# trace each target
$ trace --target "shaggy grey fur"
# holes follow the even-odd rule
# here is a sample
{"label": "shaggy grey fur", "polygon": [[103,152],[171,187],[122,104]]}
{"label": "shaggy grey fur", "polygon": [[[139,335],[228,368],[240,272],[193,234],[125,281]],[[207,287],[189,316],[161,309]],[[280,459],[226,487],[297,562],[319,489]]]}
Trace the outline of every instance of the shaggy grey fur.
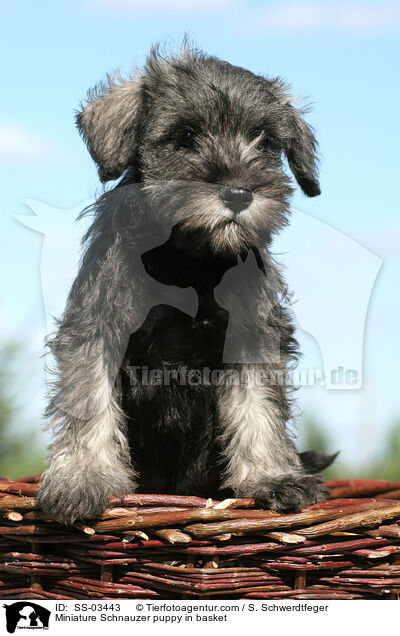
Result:
{"label": "shaggy grey fur", "polygon": [[[123,388],[127,353],[135,361],[130,337],[139,330],[155,306],[177,307],[188,316],[196,315],[196,295],[212,317],[229,315],[222,361],[223,380],[213,391],[204,386],[205,404],[216,404],[215,413],[204,426],[213,449],[209,457],[195,455],[175,490],[197,487],[193,474],[214,470],[210,457],[218,453],[218,488],[239,496],[256,497],[260,504],[280,510],[294,510],[327,497],[321,477],[311,474],[299,457],[286,427],[291,414],[291,388],[284,375],[297,355],[284,281],[268,249],[273,236],[288,223],[288,203],[292,189],[283,161],[284,157],[306,196],[319,195],[315,140],[301,110],[292,105],[286,86],[279,78],[267,79],[184,46],[180,54],[163,56],[156,48],[151,51],[144,69],[129,79],[109,78],[89,93],[88,102],[77,115],[77,124],[104,181],[123,177],[117,186],[100,197],[93,207],[94,221],[85,239],[85,253],[57,332],[49,343],[56,362],[56,376],[47,413],[56,436],[49,450],[50,465],[38,494],[38,503],[49,517],[68,523],[100,514],[111,496],[132,492],[161,468],[141,461],[134,447],[142,444],[138,431],[144,400],[165,404],[165,413],[170,413],[175,399],[185,405],[194,404],[179,387],[157,391],[154,387],[132,387],[127,398]],[[186,272],[178,265],[165,285],[159,273],[152,274],[142,257],[164,245],[172,237],[174,259],[184,254],[202,283],[173,282]],[[202,270],[215,263],[236,260],[237,267],[226,267],[215,287],[215,297],[203,288]],[[178,427],[179,413],[165,418],[165,427]],[[246,380],[238,384],[231,380],[232,368]],[[265,372],[282,376],[285,382],[267,380]],[[151,443],[143,432],[145,453]],[[192,452],[190,444],[182,452],[182,456]],[[169,257],[161,269],[172,267]]]}

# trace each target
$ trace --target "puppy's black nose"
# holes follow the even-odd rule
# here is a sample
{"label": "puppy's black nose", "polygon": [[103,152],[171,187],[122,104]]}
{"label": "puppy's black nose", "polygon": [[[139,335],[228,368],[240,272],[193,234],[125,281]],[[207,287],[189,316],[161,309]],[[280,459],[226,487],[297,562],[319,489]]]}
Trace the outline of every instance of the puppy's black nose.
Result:
{"label": "puppy's black nose", "polygon": [[220,197],[224,204],[231,210],[235,213],[238,213],[247,208],[251,203],[253,199],[253,196],[250,190],[245,188],[239,187],[235,187],[225,186],[220,189]]}

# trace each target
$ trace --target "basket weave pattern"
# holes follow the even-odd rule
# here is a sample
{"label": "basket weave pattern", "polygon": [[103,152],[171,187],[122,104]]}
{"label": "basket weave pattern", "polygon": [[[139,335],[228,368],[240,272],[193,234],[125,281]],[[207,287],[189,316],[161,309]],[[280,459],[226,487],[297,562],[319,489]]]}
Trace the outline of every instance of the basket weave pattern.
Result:
{"label": "basket weave pattern", "polygon": [[219,502],[189,496],[131,495],[112,499],[108,509],[99,519],[68,527],[46,520],[36,505],[35,497],[40,475],[14,481],[2,477],[0,483],[0,599],[107,599],[124,598],[169,599],[375,599],[400,599],[400,482],[352,480],[326,481],[332,498],[294,515],[279,515],[272,511],[255,509],[253,499],[230,499]]}

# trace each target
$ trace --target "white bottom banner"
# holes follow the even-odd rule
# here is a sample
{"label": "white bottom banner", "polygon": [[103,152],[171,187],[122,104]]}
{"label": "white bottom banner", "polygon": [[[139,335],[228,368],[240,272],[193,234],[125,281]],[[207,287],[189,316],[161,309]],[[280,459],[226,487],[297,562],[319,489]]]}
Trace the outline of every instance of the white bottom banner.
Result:
{"label": "white bottom banner", "polygon": [[179,600],[167,601],[134,600],[86,601],[49,601],[12,600],[2,603],[0,622],[0,634],[18,634],[20,630],[46,631],[50,634],[70,634],[72,630],[80,633],[100,635],[113,633],[120,634],[133,634],[137,629],[139,634],[162,634],[167,636],[181,633],[204,634],[205,626],[208,633],[235,633],[240,630],[243,635],[247,629],[263,630],[259,634],[271,634],[271,630],[276,630],[276,635],[281,634],[281,630],[292,630],[297,635],[304,634],[308,636],[334,634],[340,636],[358,636],[358,630],[362,630],[363,636],[375,635],[382,630],[382,615],[385,625],[399,625],[400,604],[396,601],[272,601],[246,601],[240,600],[228,601],[200,600],[192,601]]}

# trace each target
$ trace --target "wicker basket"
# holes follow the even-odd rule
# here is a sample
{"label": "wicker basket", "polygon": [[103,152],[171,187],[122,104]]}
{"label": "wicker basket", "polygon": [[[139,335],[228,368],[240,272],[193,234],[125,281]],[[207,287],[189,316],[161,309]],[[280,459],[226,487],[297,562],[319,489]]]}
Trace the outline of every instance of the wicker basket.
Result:
{"label": "wicker basket", "polygon": [[2,478],[0,485],[0,597],[16,599],[104,599],[127,598],[164,599],[257,599],[398,599],[400,594],[400,482],[345,480],[326,482],[333,498],[292,515],[279,515],[273,511],[255,510],[253,500],[231,499],[219,502],[192,497],[163,495],[129,495],[111,500],[109,509],[97,521],[67,527],[47,521],[36,507],[35,496],[40,475],[14,481]]}

